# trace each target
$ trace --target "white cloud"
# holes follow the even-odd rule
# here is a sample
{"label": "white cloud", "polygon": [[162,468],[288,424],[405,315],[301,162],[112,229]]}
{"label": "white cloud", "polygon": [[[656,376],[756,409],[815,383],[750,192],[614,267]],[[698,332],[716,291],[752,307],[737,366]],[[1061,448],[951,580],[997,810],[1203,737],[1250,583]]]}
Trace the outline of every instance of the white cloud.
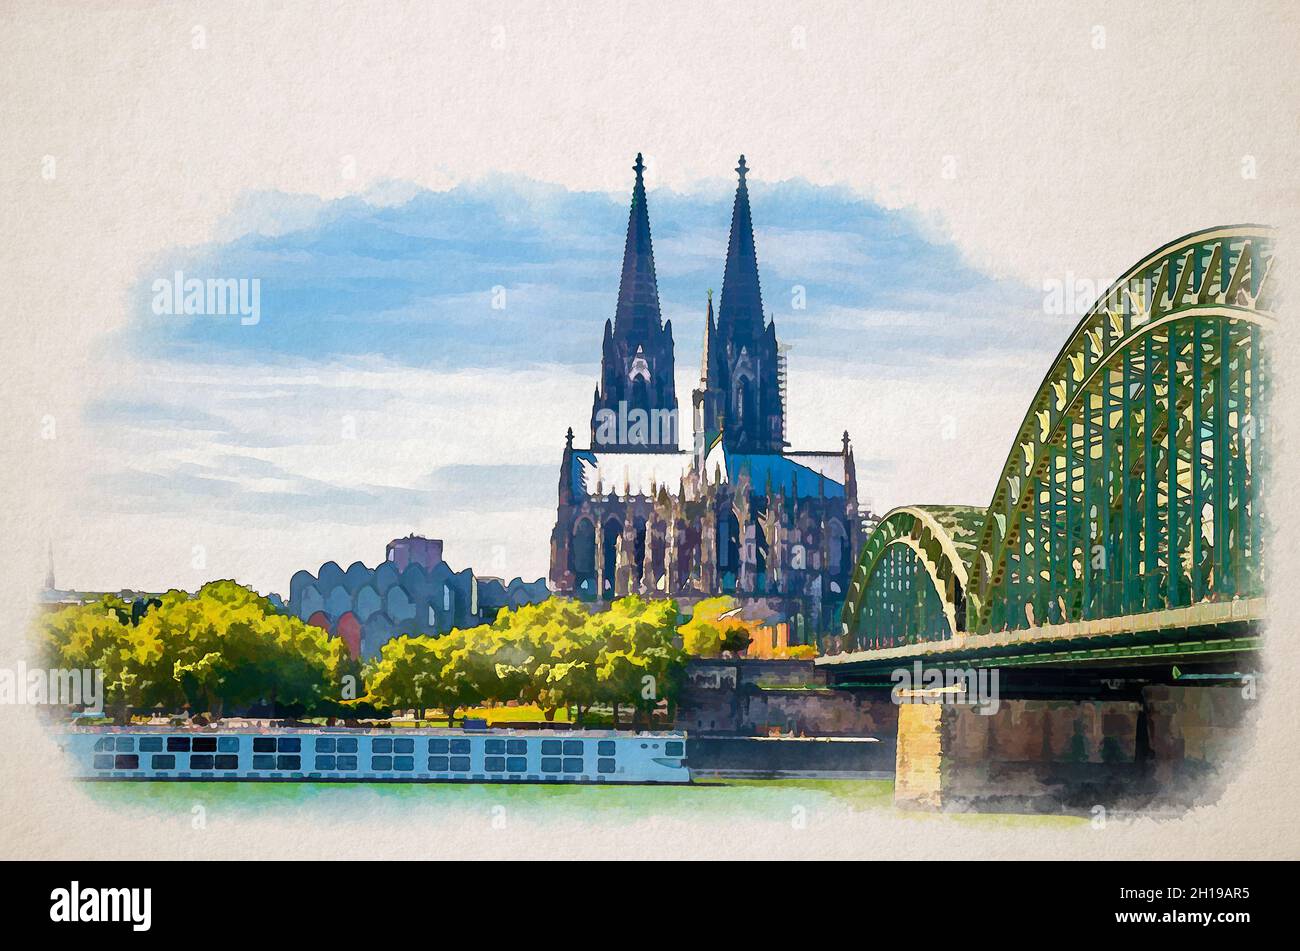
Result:
{"label": "white cloud", "polygon": [[[590,376],[565,368],[436,372],[374,362],[347,365],[258,367],[167,362],[136,365],[110,388],[112,397],[79,449],[89,455],[63,500],[66,512],[56,537],[61,574],[67,582],[87,587],[187,585],[187,578],[231,574],[265,589],[285,587],[293,571],[331,557],[344,562],[382,556],[383,544],[396,533],[423,532],[447,539],[448,549],[486,573],[544,575],[549,525],[537,499],[553,505],[565,428],[586,418]],[[518,478],[492,478],[501,466],[538,466],[541,485],[521,499]],[[197,543],[209,548],[209,561],[204,571],[190,571],[190,548]],[[481,468],[476,485],[448,484],[448,479],[472,479]],[[347,516],[352,505],[360,506],[361,526]]]}

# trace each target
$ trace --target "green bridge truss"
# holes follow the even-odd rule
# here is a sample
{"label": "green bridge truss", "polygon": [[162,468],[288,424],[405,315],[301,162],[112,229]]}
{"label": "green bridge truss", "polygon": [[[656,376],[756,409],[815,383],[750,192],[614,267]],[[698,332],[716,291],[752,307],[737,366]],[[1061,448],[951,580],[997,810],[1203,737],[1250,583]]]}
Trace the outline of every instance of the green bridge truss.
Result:
{"label": "green bridge truss", "polygon": [[1080,322],[1051,366],[1021,424],[987,508],[914,505],[888,512],[863,546],[843,610],[842,636],[822,646],[827,653],[878,650],[968,635],[1049,629],[1141,614],[1153,625],[1190,607],[1260,598],[1265,583],[1261,478],[1265,465],[1268,376],[1264,338],[1275,322],[1271,309],[1273,232],[1257,225],[1199,231],[1157,250],[1113,284]]}

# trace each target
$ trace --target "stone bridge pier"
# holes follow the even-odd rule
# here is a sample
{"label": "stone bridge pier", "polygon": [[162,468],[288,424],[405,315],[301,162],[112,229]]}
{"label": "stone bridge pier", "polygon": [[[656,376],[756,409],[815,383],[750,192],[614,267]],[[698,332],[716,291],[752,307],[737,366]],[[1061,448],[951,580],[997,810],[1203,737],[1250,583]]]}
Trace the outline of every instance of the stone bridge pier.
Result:
{"label": "stone bridge pier", "polygon": [[937,695],[909,697],[900,707],[897,727],[895,802],[903,808],[1005,811],[1088,812],[1145,808],[1185,808],[1213,801],[1230,780],[1235,757],[1249,746],[1253,737],[1255,684],[1252,678],[1219,681],[1213,677],[1188,684],[1123,684],[1094,696],[1030,696],[1001,698],[995,712],[981,712],[974,706],[940,702]]}

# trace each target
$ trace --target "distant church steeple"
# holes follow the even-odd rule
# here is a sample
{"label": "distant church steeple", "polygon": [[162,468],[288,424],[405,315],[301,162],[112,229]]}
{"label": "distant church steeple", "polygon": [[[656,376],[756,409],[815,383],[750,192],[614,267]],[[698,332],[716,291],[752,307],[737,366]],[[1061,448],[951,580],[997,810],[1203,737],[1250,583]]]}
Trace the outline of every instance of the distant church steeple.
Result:
{"label": "distant church steeple", "polygon": [[47,572],[45,580],[45,590],[50,591],[56,590],[56,583],[52,545],[52,541],[47,544]]}
{"label": "distant church steeple", "polygon": [[705,451],[719,432],[728,451],[743,453],[778,453],[784,450],[784,406],[780,383],[779,358],[774,322],[764,323],[758,266],[746,177],[748,170],[743,154],[736,169],[739,179],[734,204],[716,330],[710,318],[706,330],[705,379],[695,394],[697,454],[703,442]]}
{"label": "distant church steeple", "polygon": [[721,432],[722,418],[722,395],[714,385],[722,371],[718,359],[720,351],[716,342],[717,332],[714,315],[713,292],[710,288],[708,293],[699,385],[692,393],[694,413],[694,448],[696,471],[706,472],[705,462],[708,452]]}
{"label": "distant church steeple", "polygon": [[645,167],[639,152],[634,166],[635,176],[617,304],[613,321],[606,321],[603,345],[601,379],[594,396],[591,426],[593,448],[641,451],[677,450],[677,400],[675,391],[672,323],[661,320],[643,172]]}

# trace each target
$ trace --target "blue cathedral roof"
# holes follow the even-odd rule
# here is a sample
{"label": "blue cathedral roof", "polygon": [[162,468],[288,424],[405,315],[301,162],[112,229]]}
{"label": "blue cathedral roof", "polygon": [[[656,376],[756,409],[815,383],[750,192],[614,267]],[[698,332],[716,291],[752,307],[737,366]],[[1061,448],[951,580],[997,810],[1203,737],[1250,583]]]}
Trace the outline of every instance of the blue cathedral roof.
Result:
{"label": "blue cathedral roof", "polygon": [[842,455],[836,453],[747,454],[725,453],[728,482],[738,481],[747,468],[754,492],[765,493],[769,479],[774,493],[784,492],[788,495],[802,498],[817,497],[823,493],[828,498],[844,498]]}

